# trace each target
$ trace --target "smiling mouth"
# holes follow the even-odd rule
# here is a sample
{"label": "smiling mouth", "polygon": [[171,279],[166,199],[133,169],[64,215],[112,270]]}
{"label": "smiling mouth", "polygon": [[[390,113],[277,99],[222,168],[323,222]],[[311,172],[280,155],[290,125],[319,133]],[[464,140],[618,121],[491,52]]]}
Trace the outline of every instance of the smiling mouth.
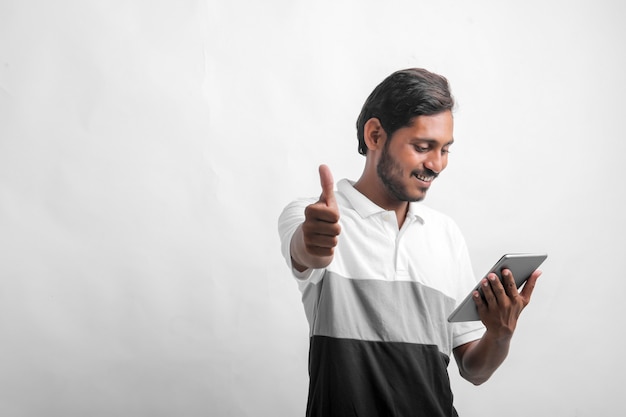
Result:
{"label": "smiling mouth", "polygon": [[420,174],[414,174],[415,177],[419,180],[425,182],[432,182],[435,178],[435,176],[429,175],[431,176]]}

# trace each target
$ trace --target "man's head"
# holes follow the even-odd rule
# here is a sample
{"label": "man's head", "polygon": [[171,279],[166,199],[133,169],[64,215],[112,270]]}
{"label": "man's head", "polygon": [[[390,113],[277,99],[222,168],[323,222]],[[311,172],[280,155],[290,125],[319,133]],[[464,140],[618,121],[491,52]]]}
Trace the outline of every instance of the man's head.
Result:
{"label": "man's head", "polygon": [[449,149],[454,141],[452,109],[454,102],[446,79],[440,76],[421,69],[408,69],[394,73],[377,86],[366,101],[357,123],[359,142],[359,152],[367,157],[363,175],[356,185],[357,189],[381,207],[389,209],[408,202],[422,200],[433,181],[447,166]]}
{"label": "man's head", "polygon": [[366,155],[367,151],[364,136],[364,127],[366,122],[372,118],[378,119],[387,136],[391,137],[399,128],[409,126],[415,117],[422,115],[434,115],[448,110],[452,110],[454,103],[447,80],[443,77],[423,69],[414,68],[395,72],[388,77],[375,88],[365,102],[357,121],[357,133],[359,144],[359,154]]}

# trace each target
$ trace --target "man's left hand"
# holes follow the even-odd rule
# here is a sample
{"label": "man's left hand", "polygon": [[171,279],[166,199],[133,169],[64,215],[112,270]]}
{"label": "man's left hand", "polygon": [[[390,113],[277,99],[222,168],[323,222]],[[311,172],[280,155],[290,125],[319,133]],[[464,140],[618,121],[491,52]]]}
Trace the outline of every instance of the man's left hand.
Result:
{"label": "man's left hand", "polygon": [[518,319],[522,311],[529,303],[537,280],[542,273],[537,269],[526,282],[519,293],[515,283],[514,278],[510,270],[504,269],[502,272],[502,283],[495,273],[491,273],[481,281],[482,297],[477,290],[473,295],[481,319],[488,331],[498,338],[511,338],[516,327]]}

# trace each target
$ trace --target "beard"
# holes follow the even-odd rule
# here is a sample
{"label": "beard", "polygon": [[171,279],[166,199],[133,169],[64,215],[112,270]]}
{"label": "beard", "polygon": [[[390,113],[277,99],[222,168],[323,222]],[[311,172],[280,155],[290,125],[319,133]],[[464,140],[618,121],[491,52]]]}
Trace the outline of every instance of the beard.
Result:
{"label": "beard", "polygon": [[[384,145],[380,160],[377,165],[377,173],[381,181],[386,188],[389,194],[398,201],[415,202],[423,200],[428,189],[427,187],[422,188],[422,193],[418,196],[409,194],[407,187],[403,182],[404,172],[402,168],[397,162],[388,152],[388,142]],[[416,170],[411,173],[411,177],[419,175],[436,177],[438,174],[428,169]]]}

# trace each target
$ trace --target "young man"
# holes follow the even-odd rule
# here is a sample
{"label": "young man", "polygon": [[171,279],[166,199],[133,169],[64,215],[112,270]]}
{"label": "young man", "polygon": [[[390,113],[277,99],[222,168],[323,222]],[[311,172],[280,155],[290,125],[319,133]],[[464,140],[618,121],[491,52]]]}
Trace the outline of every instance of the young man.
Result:
{"label": "young man", "polygon": [[540,272],[536,271],[519,293],[509,271],[504,271],[504,285],[493,274],[482,281],[484,298],[475,293],[474,297],[482,322],[448,323],[447,317],[475,282],[465,242],[455,223],[449,218],[419,203],[435,179],[447,167],[449,150],[453,143],[453,99],[446,79],[422,69],[408,69],[394,73],[377,86],[366,101],[357,122],[359,152],[366,156],[365,167],[359,181],[340,180],[335,193],[333,179],[328,166],[320,165],[321,196],[317,199],[295,201],[286,207],[279,220],[282,251],[299,285],[310,329],[308,416],[455,416],[447,369],[452,352],[463,377],[476,385],[485,382],[506,358],[520,312],[528,303]]}

